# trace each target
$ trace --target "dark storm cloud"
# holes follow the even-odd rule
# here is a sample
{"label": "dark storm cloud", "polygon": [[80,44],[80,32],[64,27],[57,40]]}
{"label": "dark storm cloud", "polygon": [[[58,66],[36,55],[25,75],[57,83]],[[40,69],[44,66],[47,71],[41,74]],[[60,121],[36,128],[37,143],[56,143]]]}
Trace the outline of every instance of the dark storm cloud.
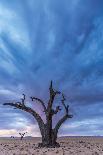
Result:
{"label": "dark storm cloud", "polygon": [[[25,92],[28,96],[32,94],[43,98],[47,101],[48,94],[45,93],[48,91],[49,82],[52,79],[56,88],[63,91],[66,95],[69,102],[70,98],[71,106],[71,110],[74,114],[74,118],[70,121],[75,121],[75,125],[78,120],[93,119],[97,116],[98,118],[102,116],[101,105],[103,98],[103,72],[102,68],[103,64],[103,29],[103,13],[102,15],[103,7],[103,0],[59,0],[55,1],[47,0],[45,2],[42,0],[21,0],[13,0],[9,3],[5,0],[1,0],[0,3],[0,28],[0,63],[0,95],[1,103],[12,99],[14,100],[20,97],[22,92]],[[15,122],[15,118],[20,119],[22,113],[14,110],[14,113],[12,110],[8,112],[8,108],[1,107],[0,112],[2,112],[1,120],[2,128],[11,128],[10,124],[8,124],[6,118],[8,115],[8,122]],[[31,124],[34,121],[29,119],[29,115],[23,114],[27,119],[27,123],[29,120]],[[10,115],[15,115],[13,120]],[[2,120],[4,120],[5,124],[2,124]],[[83,130],[81,126],[80,126],[79,130]],[[98,129],[96,126],[94,130]],[[68,125],[69,122],[65,123]],[[76,130],[76,127],[73,128]],[[80,133],[78,130],[78,134]],[[85,127],[85,120],[84,125]],[[64,132],[63,130],[60,131]],[[69,135],[69,129],[68,132]],[[91,129],[90,132],[91,135]]]}

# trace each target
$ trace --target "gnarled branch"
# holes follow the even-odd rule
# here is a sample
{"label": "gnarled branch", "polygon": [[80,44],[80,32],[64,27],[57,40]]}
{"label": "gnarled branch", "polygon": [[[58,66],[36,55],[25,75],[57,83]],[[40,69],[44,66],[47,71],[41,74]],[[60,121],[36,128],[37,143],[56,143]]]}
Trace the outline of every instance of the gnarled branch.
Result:
{"label": "gnarled branch", "polygon": [[44,112],[46,112],[47,109],[46,108],[45,104],[41,99],[34,97],[30,97],[32,100],[33,102],[35,100],[41,103],[42,107],[44,108]]}
{"label": "gnarled branch", "polygon": [[57,133],[62,124],[69,118],[72,118],[74,116],[70,115],[64,115],[58,122],[55,127],[54,130],[56,133]]}
{"label": "gnarled branch", "polygon": [[63,93],[62,94],[62,100],[61,101],[63,106],[64,106],[66,114],[68,115],[69,111],[69,105],[66,105],[65,102],[66,99]]}
{"label": "gnarled branch", "polygon": [[25,94],[21,94],[23,95],[23,98],[21,98],[21,102],[19,101],[15,102],[16,104],[23,105],[25,104],[26,95]]}
{"label": "gnarled branch", "polygon": [[52,115],[57,114],[60,110],[61,112],[61,110],[60,106],[57,106],[55,110],[53,108],[52,111]]}
{"label": "gnarled branch", "polygon": [[6,105],[14,107],[18,109],[20,109],[31,114],[37,121],[40,129],[41,131],[42,134],[44,127],[45,129],[45,125],[42,119],[38,113],[36,111],[29,107],[25,106],[25,104],[21,104],[21,102],[18,102],[14,103],[5,103],[2,105]]}
{"label": "gnarled branch", "polygon": [[66,99],[63,93],[62,96],[62,100],[61,100],[63,107],[64,105],[65,111],[65,115],[59,120],[54,129],[55,134],[57,134],[58,131],[60,127],[68,118],[72,118],[73,116],[74,115],[70,115],[69,112],[69,105],[66,105],[65,102]]}

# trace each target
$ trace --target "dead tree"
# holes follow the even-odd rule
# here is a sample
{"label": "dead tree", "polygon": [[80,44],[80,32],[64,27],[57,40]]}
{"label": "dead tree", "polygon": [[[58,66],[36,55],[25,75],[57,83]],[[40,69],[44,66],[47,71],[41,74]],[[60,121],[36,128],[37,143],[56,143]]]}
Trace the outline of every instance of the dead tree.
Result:
{"label": "dead tree", "polygon": [[21,135],[20,140],[22,140],[23,139],[26,133],[19,133],[20,137]]}
{"label": "dead tree", "polygon": [[[26,97],[23,93],[23,99],[22,97],[21,102],[9,103],[4,103],[4,105],[8,105],[18,109],[20,109],[26,112],[27,112],[32,115],[37,122],[39,127],[42,138],[42,143],[38,145],[41,147],[59,147],[59,144],[55,141],[57,141],[57,137],[58,131],[61,126],[68,118],[72,118],[72,116],[69,111],[69,105],[66,105],[65,103],[65,99],[66,101],[64,94],[61,93],[61,92],[54,90],[52,84],[52,80],[49,88],[49,92],[50,96],[47,105],[40,99],[36,97],[30,97],[32,101],[36,101],[40,103],[43,109],[43,111],[45,115],[46,119],[46,123],[44,123],[44,122],[40,115],[33,109],[25,105],[25,101]],[[54,128],[53,127],[53,121],[52,123],[53,116],[60,112],[60,109],[61,111],[64,106],[65,113],[63,117],[58,121]],[[54,100],[57,95],[61,95],[62,98],[61,103],[62,106],[56,106],[55,110],[53,107]]]}

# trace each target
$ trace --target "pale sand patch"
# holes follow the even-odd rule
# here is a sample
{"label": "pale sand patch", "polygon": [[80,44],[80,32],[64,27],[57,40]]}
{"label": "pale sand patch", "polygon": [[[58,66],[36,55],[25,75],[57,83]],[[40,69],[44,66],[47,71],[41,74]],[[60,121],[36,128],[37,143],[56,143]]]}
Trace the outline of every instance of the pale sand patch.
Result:
{"label": "pale sand patch", "polygon": [[60,142],[61,147],[59,148],[38,148],[37,144],[42,140],[39,138],[25,139],[21,141],[22,140],[16,139],[8,139],[0,138],[0,155],[103,155],[103,138],[97,137],[63,137],[58,139],[59,143]]}

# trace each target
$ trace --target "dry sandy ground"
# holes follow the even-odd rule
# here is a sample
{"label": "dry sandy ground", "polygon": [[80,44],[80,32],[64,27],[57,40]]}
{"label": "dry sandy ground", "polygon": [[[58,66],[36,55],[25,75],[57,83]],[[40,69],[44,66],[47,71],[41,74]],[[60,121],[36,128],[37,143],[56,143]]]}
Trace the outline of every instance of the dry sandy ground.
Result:
{"label": "dry sandy ground", "polygon": [[18,139],[6,139],[0,138],[0,155],[103,155],[103,138],[95,137],[68,137],[64,138],[59,138],[59,140],[61,147],[59,148],[39,148],[37,147],[37,143],[41,141],[40,140],[39,138],[34,138],[30,140],[25,139],[22,141]]}

